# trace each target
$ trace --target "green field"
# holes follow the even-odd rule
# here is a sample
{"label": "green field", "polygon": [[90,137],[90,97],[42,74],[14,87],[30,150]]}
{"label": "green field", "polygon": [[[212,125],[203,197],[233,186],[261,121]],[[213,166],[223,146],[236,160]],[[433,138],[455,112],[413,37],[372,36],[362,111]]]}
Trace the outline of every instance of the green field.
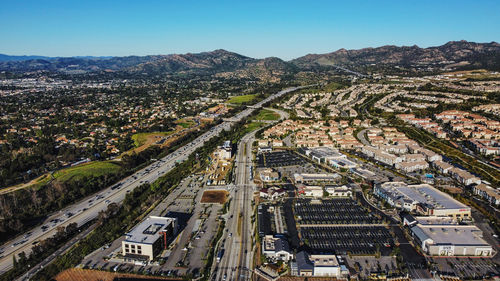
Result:
{"label": "green field", "polygon": [[107,174],[117,173],[121,166],[113,162],[103,161],[98,161],[96,162],[92,162],[73,167],[71,167],[59,170],[53,173],[54,178],[62,182],[66,182],[70,180],[73,180],[84,177],[96,177]]}
{"label": "green field", "polygon": [[279,120],[280,116],[279,114],[273,111],[265,109],[264,109],[260,111],[259,111],[258,115],[253,119],[258,120],[266,120],[270,121],[275,120]]}
{"label": "green field", "polygon": [[256,95],[254,94],[249,94],[251,95],[247,95],[237,96],[233,97],[228,100],[227,103],[236,104],[248,103],[256,98]]}
{"label": "green field", "polygon": [[194,126],[195,124],[195,122],[191,120],[179,120],[180,122],[176,123],[179,125],[183,127],[184,128],[189,128]]}
{"label": "green field", "polygon": [[257,122],[253,122],[245,125],[244,134],[246,134],[253,131],[266,126],[266,124],[265,123]]}
{"label": "green field", "polygon": [[173,132],[149,132],[147,133],[138,133],[131,136],[131,138],[134,142],[134,146],[137,147],[139,147],[145,144],[150,136],[166,136],[172,133]]}

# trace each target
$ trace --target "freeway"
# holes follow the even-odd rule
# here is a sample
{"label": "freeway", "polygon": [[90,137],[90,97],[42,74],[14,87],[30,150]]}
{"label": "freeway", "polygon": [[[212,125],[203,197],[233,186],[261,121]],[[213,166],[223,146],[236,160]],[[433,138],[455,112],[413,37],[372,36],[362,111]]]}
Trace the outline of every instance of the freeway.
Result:
{"label": "freeway", "polygon": [[[202,147],[206,141],[219,134],[224,130],[229,130],[234,123],[230,122],[224,122],[215,126],[194,140],[161,159],[125,178],[117,183],[102,190],[95,195],[89,196],[57,212],[50,215],[41,226],[38,226],[6,243],[0,247],[0,274],[12,268],[12,255],[24,252],[29,255],[34,244],[38,241],[46,239],[54,235],[57,231],[57,227],[65,227],[71,223],[76,223],[80,226],[96,218],[100,211],[106,210],[109,203],[116,203],[120,204],[125,198],[126,194],[142,184],[153,182],[174,168],[177,163],[184,161],[198,148]],[[285,94],[308,86],[295,87],[288,88],[270,96],[251,107],[240,112],[233,117],[234,120],[241,120],[247,117],[266,103]]]}

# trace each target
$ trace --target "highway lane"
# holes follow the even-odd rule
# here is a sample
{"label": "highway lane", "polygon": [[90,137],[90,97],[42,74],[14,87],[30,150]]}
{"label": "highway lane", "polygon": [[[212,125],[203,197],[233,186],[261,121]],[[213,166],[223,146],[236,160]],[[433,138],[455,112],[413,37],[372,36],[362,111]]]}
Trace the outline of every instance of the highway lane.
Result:
{"label": "highway lane", "polygon": [[[219,134],[224,130],[229,130],[234,123],[232,122],[224,122],[215,126],[191,142],[152,164],[118,182],[119,188],[114,188],[116,184],[108,187],[99,192],[95,195],[89,196],[49,216],[42,225],[34,228],[26,233],[15,238],[0,247],[0,274],[8,270],[12,267],[12,255],[24,252],[29,255],[33,246],[32,243],[46,239],[52,236],[57,232],[57,228],[62,226],[64,227],[71,223],[77,223],[79,226],[97,217],[99,212],[107,209],[108,205],[113,202],[120,204],[124,199],[127,193],[144,183],[153,182],[163,175],[170,171],[178,163],[184,161],[198,148],[202,147],[206,141]],[[285,94],[307,86],[297,87],[289,88],[272,95],[251,107],[247,108],[234,116],[233,120],[238,121],[247,117],[266,103]]]}

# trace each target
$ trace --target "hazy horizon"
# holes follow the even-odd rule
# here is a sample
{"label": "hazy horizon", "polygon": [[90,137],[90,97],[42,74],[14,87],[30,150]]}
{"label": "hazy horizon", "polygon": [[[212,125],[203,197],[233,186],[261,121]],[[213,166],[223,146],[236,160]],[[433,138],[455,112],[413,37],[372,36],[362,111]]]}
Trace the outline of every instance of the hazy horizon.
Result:
{"label": "hazy horizon", "polygon": [[4,3],[0,13],[0,23],[11,28],[0,29],[0,36],[3,40],[0,53],[11,55],[29,55],[55,57],[94,56],[137,56],[194,53],[222,49],[255,58],[276,57],[288,60],[308,54],[332,52],[339,49],[357,49],[387,45],[428,47],[442,45],[449,41],[496,42],[500,39],[500,23],[497,19],[497,13],[500,9],[500,1],[421,1],[413,3],[397,1],[383,1],[375,3],[371,1],[313,1],[274,1],[270,3],[259,1],[235,3],[228,1],[209,2],[185,1],[178,3],[159,1],[140,3],[129,1],[107,1],[103,3],[95,0],[80,3],[69,1],[46,1],[42,2],[29,0]]}
{"label": "hazy horizon", "polygon": [[[110,58],[114,57],[145,56],[162,56],[170,55],[195,54],[206,52],[211,52],[222,49],[226,51],[253,58],[258,59],[269,58],[267,57],[252,57],[245,54],[239,53],[235,51],[229,50],[222,48],[216,49],[197,52],[175,53],[164,53],[152,54],[136,55],[138,54],[122,55],[118,56],[114,55],[103,55],[99,56],[87,55],[61,56],[49,56],[34,54],[9,54],[0,52],[0,55],[3,55],[17,57],[37,57],[60,58],[84,58],[88,57],[95,58]],[[463,40],[451,40],[438,45],[426,46],[421,46],[417,44],[409,45],[398,45],[388,44],[377,46],[368,46],[354,49],[346,48],[341,48],[329,51],[322,53],[306,53],[300,56],[288,59],[282,59],[286,61],[293,60],[300,57],[311,54],[318,54],[331,53],[340,50],[340,49],[355,50],[366,48],[377,48],[385,46],[410,47],[415,45],[421,48],[425,48],[436,47],[441,46],[447,43],[452,41],[457,42]],[[481,42],[476,42],[464,40],[471,43],[480,43],[484,44],[493,43],[498,43],[497,41]],[[275,57],[274,55],[269,57]]]}

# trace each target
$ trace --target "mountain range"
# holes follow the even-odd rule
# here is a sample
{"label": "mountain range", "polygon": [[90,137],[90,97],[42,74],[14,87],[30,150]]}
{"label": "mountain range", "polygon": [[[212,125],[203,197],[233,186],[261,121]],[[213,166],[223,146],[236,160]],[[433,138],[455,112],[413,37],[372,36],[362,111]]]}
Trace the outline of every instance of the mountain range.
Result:
{"label": "mountain range", "polygon": [[166,75],[187,74],[250,77],[267,80],[288,75],[293,75],[306,71],[312,71],[348,69],[362,72],[367,70],[374,71],[397,67],[427,70],[447,69],[451,70],[483,68],[493,70],[500,70],[500,44],[495,42],[487,43],[478,43],[463,41],[451,41],[441,46],[424,48],[416,46],[405,46],[401,47],[390,45],[374,48],[367,48],[356,50],[341,49],[334,52],[323,54],[309,54],[289,61],[285,61],[275,57],[257,59],[220,49],[210,52],[164,55],[113,57],[65,57],[19,56],[0,55],[0,71],[18,72],[46,71],[78,74],[83,73],[105,71],[122,72],[126,74]]}

